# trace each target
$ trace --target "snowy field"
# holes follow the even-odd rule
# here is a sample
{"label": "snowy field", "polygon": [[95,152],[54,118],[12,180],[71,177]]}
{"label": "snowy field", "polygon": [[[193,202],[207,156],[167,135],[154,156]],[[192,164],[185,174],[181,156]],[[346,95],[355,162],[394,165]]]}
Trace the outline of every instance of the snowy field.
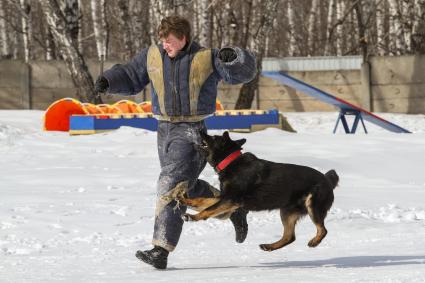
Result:
{"label": "snowy field", "polygon": [[[296,282],[425,282],[425,115],[384,115],[384,117],[410,130],[415,134],[393,134],[367,123],[369,134],[346,135],[341,132],[335,135],[331,133],[338,113],[287,113],[288,120],[299,133],[294,134],[273,129],[247,134],[230,133],[233,138],[248,138],[244,150],[255,153],[258,157],[274,161],[309,165],[323,172],[334,168],[340,176],[340,184],[335,191],[335,201],[327,219],[328,235],[317,248],[307,248],[307,242],[315,233],[315,227],[307,217],[297,225],[297,240],[285,248],[272,252],[265,252],[259,249],[258,244],[272,242],[280,238],[283,229],[277,211],[248,214],[249,232],[246,242],[238,245],[234,239],[234,231],[230,221],[209,220],[196,223],[186,223],[179,245],[169,258],[168,271],[158,271],[138,261],[134,255],[136,250],[150,248],[155,202],[155,185],[159,170],[156,149],[156,133],[126,127],[109,133],[86,136],[70,136],[66,133],[42,132],[42,111],[0,111],[0,282]],[[217,186],[218,180],[211,168],[207,166],[201,177]]]}

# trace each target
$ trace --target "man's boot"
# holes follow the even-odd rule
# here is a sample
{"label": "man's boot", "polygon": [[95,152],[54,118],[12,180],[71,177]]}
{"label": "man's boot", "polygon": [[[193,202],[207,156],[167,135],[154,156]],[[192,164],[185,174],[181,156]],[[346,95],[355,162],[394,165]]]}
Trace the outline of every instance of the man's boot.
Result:
{"label": "man's boot", "polygon": [[243,243],[247,236],[248,230],[248,224],[246,218],[248,212],[249,211],[243,208],[239,208],[229,217],[232,222],[234,226],[236,234],[236,242],[241,243]]}
{"label": "man's boot", "polygon": [[150,250],[142,251],[140,251],[140,250],[136,252],[136,257],[142,261],[158,269],[166,269],[167,265],[167,260],[169,252],[163,248],[158,246],[154,246],[154,248]]}

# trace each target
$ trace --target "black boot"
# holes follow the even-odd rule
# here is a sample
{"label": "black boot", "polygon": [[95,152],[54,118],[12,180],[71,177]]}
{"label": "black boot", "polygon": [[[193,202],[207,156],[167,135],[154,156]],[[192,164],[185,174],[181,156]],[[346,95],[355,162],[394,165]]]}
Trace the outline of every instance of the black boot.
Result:
{"label": "black boot", "polygon": [[248,230],[248,224],[246,218],[248,212],[249,211],[243,208],[239,208],[229,217],[232,222],[234,226],[236,234],[236,242],[241,243],[243,243],[247,236]]}
{"label": "black boot", "polygon": [[142,251],[140,251],[140,250],[136,252],[136,257],[142,261],[158,269],[166,269],[167,265],[167,259],[169,252],[163,248],[158,246],[154,246],[154,248],[150,250]]}

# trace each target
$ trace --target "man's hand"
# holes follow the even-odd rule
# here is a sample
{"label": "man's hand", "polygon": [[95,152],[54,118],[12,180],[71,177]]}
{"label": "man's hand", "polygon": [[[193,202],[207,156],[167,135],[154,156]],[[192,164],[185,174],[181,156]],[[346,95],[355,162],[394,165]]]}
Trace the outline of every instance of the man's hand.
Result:
{"label": "man's hand", "polygon": [[109,84],[106,78],[102,76],[99,76],[96,81],[95,84],[95,91],[100,93],[104,93],[108,90],[109,86]]}
{"label": "man's hand", "polygon": [[218,55],[219,59],[223,62],[230,62],[234,61],[237,57],[236,51],[231,48],[223,48],[219,51]]}

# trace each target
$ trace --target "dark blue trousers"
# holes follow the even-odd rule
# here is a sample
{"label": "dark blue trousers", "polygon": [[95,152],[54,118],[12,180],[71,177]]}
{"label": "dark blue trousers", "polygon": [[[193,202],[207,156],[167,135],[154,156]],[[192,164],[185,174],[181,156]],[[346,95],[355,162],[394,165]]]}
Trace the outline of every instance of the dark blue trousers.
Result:
{"label": "dark blue trousers", "polygon": [[165,121],[159,121],[157,136],[157,144],[161,170],[157,186],[157,198],[153,239],[152,244],[163,247],[169,251],[173,251],[179,240],[182,231],[183,221],[181,216],[186,210],[186,206],[177,206],[174,200],[168,200],[164,197],[170,194],[180,182],[188,181],[187,192],[190,198],[199,197],[210,197],[215,196],[220,193],[205,181],[197,179],[207,163],[203,155],[198,152],[195,145],[200,143],[201,139],[200,135],[200,131],[206,132],[206,128],[204,122],[195,122],[173,123]]}

